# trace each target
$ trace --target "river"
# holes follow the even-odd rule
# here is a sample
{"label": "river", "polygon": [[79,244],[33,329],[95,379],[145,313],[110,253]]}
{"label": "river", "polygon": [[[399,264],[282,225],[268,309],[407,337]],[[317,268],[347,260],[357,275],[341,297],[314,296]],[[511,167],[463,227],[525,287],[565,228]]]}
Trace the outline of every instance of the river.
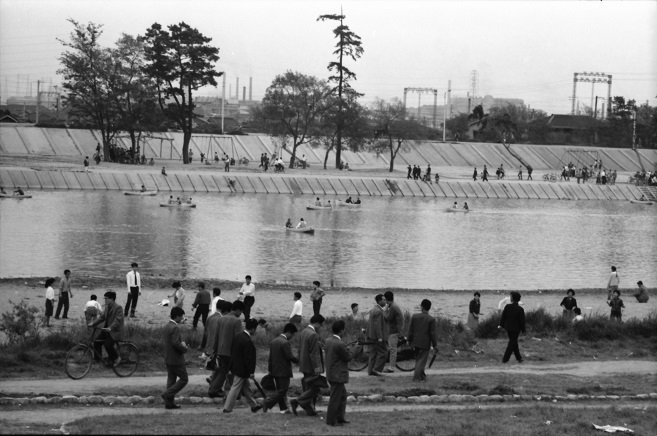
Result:
{"label": "river", "polygon": [[[315,280],[340,286],[451,289],[549,289],[605,287],[612,264],[619,268],[622,287],[633,287],[641,279],[649,288],[657,285],[657,208],[614,201],[469,200],[472,211],[467,214],[443,212],[455,200],[432,198],[394,198],[366,197],[361,209],[305,210],[311,196],[194,194],[198,208],[184,210],[158,207],[167,196],[133,197],[110,191],[36,191],[32,200],[0,199],[0,277],[61,275],[66,267],[80,274],[121,278],[134,260],[140,264],[141,273],[183,278],[214,278],[236,280],[250,274],[256,282],[307,284]],[[282,226],[289,217],[295,224],[301,216],[317,229],[314,235],[288,234]]]}

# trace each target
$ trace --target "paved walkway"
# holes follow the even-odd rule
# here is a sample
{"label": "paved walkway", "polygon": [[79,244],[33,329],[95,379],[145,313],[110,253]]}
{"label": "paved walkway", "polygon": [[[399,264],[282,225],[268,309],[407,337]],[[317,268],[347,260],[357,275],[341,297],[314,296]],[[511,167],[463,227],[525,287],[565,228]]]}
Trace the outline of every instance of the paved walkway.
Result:
{"label": "paved walkway", "polygon": [[[431,369],[427,370],[427,375],[491,374],[534,374],[538,375],[553,374],[559,374],[583,377],[601,376],[614,374],[633,375],[652,375],[657,374],[657,362],[636,360],[626,361],[616,360],[612,361],[598,361],[576,362],[561,364],[514,364],[461,368]],[[67,378],[39,380],[9,380],[0,382],[0,394],[14,396],[31,396],[39,394],[48,395],[88,395],[102,392],[103,388],[109,385],[113,388],[161,388],[165,379],[165,375],[122,378],[115,377],[107,378],[98,378],[88,377],[77,381]],[[189,385],[205,385],[206,374],[190,376]],[[365,371],[349,373],[351,378],[368,377]],[[396,372],[385,377],[410,377],[410,373]],[[258,380],[266,374],[261,373],[255,375]]]}

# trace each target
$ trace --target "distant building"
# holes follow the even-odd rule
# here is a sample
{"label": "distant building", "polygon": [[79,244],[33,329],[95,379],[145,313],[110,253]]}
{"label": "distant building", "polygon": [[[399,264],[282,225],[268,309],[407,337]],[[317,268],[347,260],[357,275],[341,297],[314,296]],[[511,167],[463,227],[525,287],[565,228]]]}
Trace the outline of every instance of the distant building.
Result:
{"label": "distant building", "polygon": [[549,131],[547,139],[549,143],[560,144],[593,143],[594,121],[590,116],[578,115],[567,115],[553,114],[548,118],[547,125]]}

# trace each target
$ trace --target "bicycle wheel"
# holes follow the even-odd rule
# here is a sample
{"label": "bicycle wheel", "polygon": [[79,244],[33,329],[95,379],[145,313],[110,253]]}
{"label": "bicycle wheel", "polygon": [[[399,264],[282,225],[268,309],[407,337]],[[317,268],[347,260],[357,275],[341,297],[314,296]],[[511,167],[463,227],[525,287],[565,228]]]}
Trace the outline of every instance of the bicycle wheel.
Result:
{"label": "bicycle wheel", "polygon": [[406,372],[414,371],[415,367],[416,356],[414,348],[408,344],[405,344],[398,347],[397,354],[397,358],[396,367],[400,370]]}
{"label": "bicycle wheel", "polygon": [[65,371],[68,376],[73,379],[76,380],[83,378],[89,373],[93,360],[92,350],[87,345],[79,344],[74,347],[70,350],[68,352],[65,359]]}
{"label": "bicycle wheel", "polygon": [[347,345],[347,349],[352,353],[352,359],[348,363],[348,367],[350,371],[360,371],[367,367],[369,357],[369,353],[365,351],[364,346],[357,341],[354,341]]}
{"label": "bicycle wheel", "polygon": [[552,182],[556,182],[557,180],[557,176],[553,174],[550,177],[550,181]]}
{"label": "bicycle wheel", "polygon": [[121,362],[117,365],[113,366],[113,370],[118,377],[127,377],[132,375],[137,369],[139,362],[139,353],[137,347],[132,343],[127,342],[125,343],[120,343],[117,348]]}
{"label": "bicycle wheel", "polygon": [[543,176],[543,180],[546,181],[550,180],[549,179],[549,175],[547,174],[546,174]]}

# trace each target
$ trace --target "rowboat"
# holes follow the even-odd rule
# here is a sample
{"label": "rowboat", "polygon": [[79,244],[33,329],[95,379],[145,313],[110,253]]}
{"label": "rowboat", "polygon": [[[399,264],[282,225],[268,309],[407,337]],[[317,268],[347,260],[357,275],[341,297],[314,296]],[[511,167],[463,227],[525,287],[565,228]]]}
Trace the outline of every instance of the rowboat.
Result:
{"label": "rowboat", "polygon": [[322,206],[310,205],[310,204],[306,206],[307,211],[308,210],[329,210],[334,208],[331,206]]}
{"label": "rowboat", "polygon": [[467,213],[471,211],[471,209],[463,209],[447,208],[446,207],[445,212],[458,213]]}
{"label": "rowboat", "polygon": [[27,199],[32,198],[32,195],[30,194],[19,195],[9,194],[0,194],[0,198],[6,198],[23,199]]}
{"label": "rowboat", "polygon": [[652,201],[646,200],[629,200],[631,204],[632,203],[637,204],[652,205],[653,203]]}
{"label": "rowboat", "polygon": [[195,208],[198,206],[197,205],[193,203],[191,204],[185,203],[179,204],[175,203],[175,204],[164,203],[160,203],[160,207],[185,208]]}
{"label": "rowboat", "polygon": [[344,202],[340,200],[337,200],[337,206],[345,207],[358,208],[362,205],[361,204],[349,203]]}
{"label": "rowboat", "polygon": [[292,228],[286,227],[286,230],[292,232],[301,233],[314,234],[315,230],[315,229],[311,227],[301,228]]}
{"label": "rowboat", "polygon": [[135,196],[155,196],[157,193],[157,191],[126,191],[125,190],[124,195]]}

